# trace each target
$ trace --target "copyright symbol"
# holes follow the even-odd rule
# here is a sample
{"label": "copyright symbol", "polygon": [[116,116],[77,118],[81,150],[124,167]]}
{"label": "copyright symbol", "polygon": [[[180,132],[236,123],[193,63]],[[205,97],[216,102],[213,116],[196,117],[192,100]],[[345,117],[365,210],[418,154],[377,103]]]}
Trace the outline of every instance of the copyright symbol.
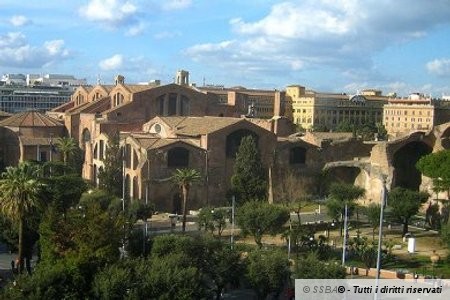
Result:
{"label": "copyright symbol", "polygon": [[342,292],[343,294],[346,290],[344,286],[339,286],[338,288],[338,292],[342,294]]}
{"label": "copyright symbol", "polygon": [[310,292],[310,288],[308,286],[304,286],[303,288],[303,292],[305,293],[309,293]]}

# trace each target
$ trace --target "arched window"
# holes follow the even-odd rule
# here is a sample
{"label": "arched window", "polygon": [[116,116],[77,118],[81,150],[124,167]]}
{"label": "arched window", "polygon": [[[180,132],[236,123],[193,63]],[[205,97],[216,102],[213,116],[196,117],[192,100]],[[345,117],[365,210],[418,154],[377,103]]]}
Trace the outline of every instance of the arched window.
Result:
{"label": "arched window", "polygon": [[190,113],[190,99],[187,97],[183,95],[181,97],[181,106],[180,115],[183,116],[188,116]]}
{"label": "arched window", "polygon": [[189,165],[189,150],[186,149],[181,147],[177,147],[173,148],[168,151],[168,155],[167,166],[170,167],[174,167],[178,168],[183,167],[188,167]]}
{"label": "arched window", "polygon": [[289,160],[290,164],[305,164],[306,162],[306,149],[302,147],[294,147],[290,149]]}
{"label": "arched window", "polygon": [[164,114],[164,103],[165,95],[162,95],[157,98],[157,102],[159,113],[159,115],[163,116]]}
{"label": "arched window", "polygon": [[90,131],[86,128],[85,128],[82,133],[82,141],[83,145],[85,143],[90,142],[91,138]]}
{"label": "arched window", "polygon": [[133,189],[132,198],[134,199],[138,199],[139,197],[139,189],[138,180],[137,176],[134,176],[133,179]]}
{"label": "arched window", "polygon": [[177,94],[175,93],[170,93],[169,96],[168,111],[168,115],[171,116],[176,115],[177,111]]}
{"label": "arched window", "polygon": [[136,151],[134,149],[133,152],[133,170],[136,170],[138,163],[138,156]]}
{"label": "arched window", "polygon": [[258,136],[253,132],[249,130],[244,129],[240,129],[240,130],[235,131],[227,136],[226,145],[226,153],[227,157],[235,157],[241,143],[241,141],[244,137],[250,135],[251,137],[252,135],[255,140],[256,144],[258,144]]}

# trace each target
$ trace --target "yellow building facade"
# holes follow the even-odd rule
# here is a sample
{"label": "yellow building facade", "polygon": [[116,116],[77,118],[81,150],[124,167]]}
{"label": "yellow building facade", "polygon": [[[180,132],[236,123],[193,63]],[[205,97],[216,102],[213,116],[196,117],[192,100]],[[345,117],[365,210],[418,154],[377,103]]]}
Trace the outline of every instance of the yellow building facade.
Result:
{"label": "yellow building facade", "polygon": [[335,129],[339,123],[346,122],[353,124],[382,123],[383,105],[387,103],[388,97],[382,96],[380,91],[374,90],[367,90],[355,95],[324,93],[319,93],[312,91],[307,91],[304,87],[297,85],[291,85],[286,88],[286,98],[292,105],[293,122],[308,130],[318,126],[331,130]]}
{"label": "yellow building facade", "polygon": [[396,98],[390,99],[388,103],[384,106],[383,115],[384,115],[383,124],[389,135],[396,136],[413,131],[422,130],[426,131],[432,129],[435,124],[435,107],[431,98],[426,98],[418,94],[413,94],[406,98]]}

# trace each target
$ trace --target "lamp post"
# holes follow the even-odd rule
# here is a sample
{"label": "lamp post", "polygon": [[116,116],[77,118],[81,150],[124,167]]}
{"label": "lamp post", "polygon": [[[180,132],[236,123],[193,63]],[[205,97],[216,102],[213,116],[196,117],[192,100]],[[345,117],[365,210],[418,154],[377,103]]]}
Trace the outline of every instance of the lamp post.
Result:
{"label": "lamp post", "polygon": [[[384,208],[387,203],[387,195],[386,182],[386,178],[382,176],[382,193],[381,198],[380,213],[379,232],[378,241],[377,254],[376,275],[376,286],[378,286],[380,277],[381,262],[382,240],[383,223],[384,213]],[[378,288],[374,294],[374,299],[376,300],[378,297]]]}
{"label": "lamp post", "polygon": [[342,259],[342,266],[345,266],[346,253],[347,243],[347,235],[348,227],[347,223],[348,215],[348,205],[346,201],[345,205],[344,214],[344,236],[343,240]]}

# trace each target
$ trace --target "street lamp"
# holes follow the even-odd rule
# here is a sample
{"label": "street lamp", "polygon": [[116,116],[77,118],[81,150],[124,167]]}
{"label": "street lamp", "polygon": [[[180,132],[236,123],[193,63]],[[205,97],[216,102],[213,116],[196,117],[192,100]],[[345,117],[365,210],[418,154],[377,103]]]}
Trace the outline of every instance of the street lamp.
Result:
{"label": "street lamp", "polygon": [[[387,192],[386,183],[386,179],[383,175],[382,180],[382,190],[381,201],[380,210],[379,231],[378,241],[377,254],[376,275],[376,286],[378,286],[380,277],[381,262],[382,242],[383,221],[384,215],[384,208],[387,203]],[[374,299],[376,300],[378,296],[378,290],[377,290],[374,295]]]}
{"label": "street lamp", "polygon": [[348,219],[348,205],[346,201],[345,205],[344,214],[344,236],[343,240],[342,259],[342,266],[345,266],[346,253],[347,243],[347,239],[348,223],[347,225]]}

